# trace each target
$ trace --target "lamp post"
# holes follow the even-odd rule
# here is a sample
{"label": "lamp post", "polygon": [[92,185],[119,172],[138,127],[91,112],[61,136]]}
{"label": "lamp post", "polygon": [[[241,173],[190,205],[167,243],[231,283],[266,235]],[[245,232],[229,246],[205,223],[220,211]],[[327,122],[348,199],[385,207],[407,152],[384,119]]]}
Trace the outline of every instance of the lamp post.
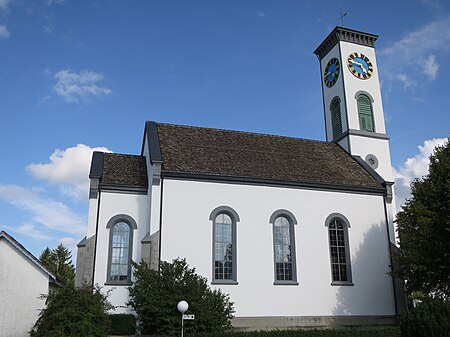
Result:
{"label": "lamp post", "polygon": [[181,337],[184,337],[184,313],[188,310],[189,306],[187,302],[183,300],[179,302],[178,301],[177,308],[178,310],[181,314],[181,321],[182,325],[181,326]]}

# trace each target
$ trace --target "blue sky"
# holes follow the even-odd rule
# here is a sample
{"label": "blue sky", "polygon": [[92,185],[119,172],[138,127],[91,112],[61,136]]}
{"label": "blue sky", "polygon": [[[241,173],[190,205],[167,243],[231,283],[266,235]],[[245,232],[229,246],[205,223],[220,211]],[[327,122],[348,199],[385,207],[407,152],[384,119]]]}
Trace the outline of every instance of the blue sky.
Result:
{"label": "blue sky", "polygon": [[261,0],[121,0],[76,1],[72,0],[0,0],[0,229],[8,231],[37,257],[46,246],[55,247],[60,241],[72,249],[86,233],[88,173],[91,153],[94,149],[139,155],[145,120],[265,133],[325,140],[319,62],[312,52],[338,23],[339,5],[348,13],[344,22],[346,27],[380,35],[376,45],[386,122],[399,200],[407,196],[409,181],[427,172],[427,159],[434,146],[450,135],[450,91],[448,83],[450,76],[450,2],[442,0],[382,0],[359,6],[348,0],[335,1]]}

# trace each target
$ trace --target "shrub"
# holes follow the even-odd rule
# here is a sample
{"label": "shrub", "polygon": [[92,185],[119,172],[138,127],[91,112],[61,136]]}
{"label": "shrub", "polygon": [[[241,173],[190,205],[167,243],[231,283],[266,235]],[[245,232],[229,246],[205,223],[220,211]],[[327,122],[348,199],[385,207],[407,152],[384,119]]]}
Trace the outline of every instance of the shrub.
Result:
{"label": "shrub", "polygon": [[401,337],[446,337],[450,336],[450,302],[437,299],[430,299],[420,304],[409,312],[401,319],[400,323]]}
{"label": "shrub", "polygon": [[188,314],[195,314],[195,320],[185,322],[185,328],[187,335],[198,332],[220,332],[230,328],[233,309],[233,305],[230,301],[228,296],[217,290],[213,290],[209,288],[206,278],[196,274],[195,269],[190,269],[185,260],[176,259],[172,263],[161,262],[159,271],[151,269],[144,261],[139,264],[133,263],[135,281],[129,289],[130,293],[130,304],[138,315],[139,319],[139,327],[142,334],[163,335],[176,336],[180,330],[181,324],[181,315],[177,308],[177,303],[182,300],[186,300],[189,304]]}
{"label": "shrub", "polygon": [[134,315],[130,314],[113,314],[109,316],[110,322],[110,326],[109,335],[134,335],[136,330],[136,319]]}
{"label": "shrub", "polygon": [[91,288],[87,286],[79,288],[75,288],[73,284],[67,284],[56,292],[49,294],[46,298],[46,307],[40,313],[38,319],[30,333],[31,337],[83,337],[87,336],[94,337],[103,337],[107,336],[109,325],[109,321],[106,311],[112,307],[107,301],[106,296],[101,293],[97,287],[93,292]]}

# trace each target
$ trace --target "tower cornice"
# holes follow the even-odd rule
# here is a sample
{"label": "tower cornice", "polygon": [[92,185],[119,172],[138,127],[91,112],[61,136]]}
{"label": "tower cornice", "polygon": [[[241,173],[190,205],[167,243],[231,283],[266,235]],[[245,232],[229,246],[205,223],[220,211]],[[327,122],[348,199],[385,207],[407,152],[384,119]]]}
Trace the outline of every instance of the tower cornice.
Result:
{"label": "tower cornice", "polygon": [[378,37],[378,35],[371,34],[337,26],[327,37],[319,46],[314,52],[320,60],[340,41],[345,41],[354,43],[366,46],[373,48]]}

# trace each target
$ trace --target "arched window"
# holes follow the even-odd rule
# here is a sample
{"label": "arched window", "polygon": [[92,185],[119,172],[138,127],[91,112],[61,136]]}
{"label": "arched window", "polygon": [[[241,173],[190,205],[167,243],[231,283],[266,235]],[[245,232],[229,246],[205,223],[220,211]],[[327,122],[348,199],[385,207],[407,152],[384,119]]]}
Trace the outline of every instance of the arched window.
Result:
{"label": "arched window", "polygon": [[110,235],[108,259],[107,284],[114,284],[119,285],[123,284],[128,285],[131,283],[131,264],[133,237],[133,230],[137,228],[136,222],[130,217],[126,215],[117,215],[110,219],[106,227],[110,229]]}
{"label": "arched window", "polygon": [[332,101],[330,106],[331,116],[333,139],[335,139],[341,135],[342,133],[342,121],[341,117],[340,100],[338,97],[334,97]]}
{"label": "arched window", "polygon": [[232,208],[225,206],[220,206],[211,213],[210,218],[213,222],[213,283],[237,283],[237,267],[236,244],[236,224],[239,220],[239,216]]}
{"label": "arched window", "polygon": [[296,265],[295,240],[295,234],[294,225],[298,223],[292,213],[286,210],[279,210],[273,213],[269,221],[271,222],[273,227],[273,237],[274,259],[274,284],[297,284]]}
{"label": "arched window", "polygon": [[332,280],[332,284],[341,285],[351,285],[352,283],[351,267],[349,249],[348,229],[349,223],[347,219],[341,214],[332,214],[327,218],[326,223],[328,227],[329,244]]}
{"label": "arched window", "polygon": [[357,96],[358,116],[359,114],[360,129],[365,131],[374,132],[375,128],[373,118],[373,114],[371,101],[369,97],[365,94],[360,94]]}

